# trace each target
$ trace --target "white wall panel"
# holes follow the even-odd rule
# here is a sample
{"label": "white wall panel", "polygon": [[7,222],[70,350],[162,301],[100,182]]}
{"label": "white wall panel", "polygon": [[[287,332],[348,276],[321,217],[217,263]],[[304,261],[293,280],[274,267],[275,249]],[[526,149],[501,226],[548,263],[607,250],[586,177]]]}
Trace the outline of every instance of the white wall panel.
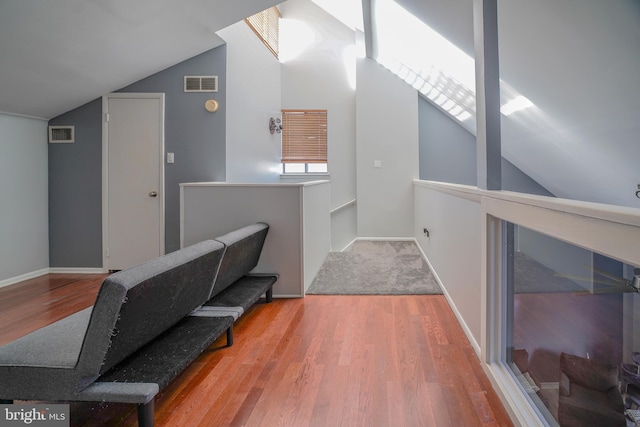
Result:
{"label": "white wall panel", "polygon": [[[0,158],[0,230],[0,283],[9,284],[12,278],[49,268],[48,213],[48,165],[47,122],[23,117],[0,114],[0,147],[2,151]],[[73,215],[78,213],[69,212]]]}
{"label": "white wall panel", "polygon": [[268,119],[281,111],[281,90],[280,63],[256,36],[243,20],[216,33],[227,42],[226,123],[226,182],[255,183],[275,182],[279,180],[281,151],[279,134],[271,135],[268,128]]}
{"label": "white wall panel", "polygon": [[261,257],[254,272],[280,274],[279,280],[274,287],[274,296],[283,297],[303,296],[305,280],[312,279],[329,251],[329,181],[319,181],[314,183],[298,184],[247,184],[197,183],[181,185],[181,247],[216,237],[254,222],[266,222],[270,227]]}
{"label": "white wall panel", "polygon": [[[419,177],[418,94],[413,88],[370,59],[358,59],[357,64],[357,106],[356,110],[357,128],[357,169],[358,237],[413,237],[413,197],[412,180]],[[380,162],[380,167],[375,167],[376,161]]]}
{"label": "white wall panel", "polygon": [[[480,353],[481,325],[481,218],[480,199],[471,187],[458,186],[462,189],[469,189],[468,193],[451,194],[439,191],[416,184],[414,188],[415,194],[415,224],[414,235],[442,284],[446,295],[456,315],[476,352]],[[428,229],[429,237],[423,232],[423,227]]]}
{"label": "white wall panel", "polygon": [[303,269],[304,291],[306,292],[325,260],[331,248],[331,219],[329,210],[330,202],[330,186],[328,182],[326,184],[320,185],[311,185],[302,187],[302,215]]}

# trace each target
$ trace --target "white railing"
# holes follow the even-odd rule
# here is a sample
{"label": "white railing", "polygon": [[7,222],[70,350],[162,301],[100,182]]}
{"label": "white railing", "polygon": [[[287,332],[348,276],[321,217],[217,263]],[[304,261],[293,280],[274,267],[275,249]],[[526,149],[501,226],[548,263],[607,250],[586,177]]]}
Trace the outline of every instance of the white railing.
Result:
{"label": "white railing", "polygon": [[506,295],[502,291],[503,267],[500,262],[503,248],[501,220],[505,220],[595,252],[635,265],[640,265],[640,209],[502,191],[488,191],[469,186],[416,180],[414,186],[415,236],[430,262],[456,315],[483,364],[485,370],[515,422],[522,425],[546,425],[536,408],[532,407],[503,363],[506,332],[504,324]]}
{"label": "white railing", "polygon": [[330,211],[330,214],[334,214],[348,207],[356,204],[357,200],[356,198],[334,208]]}

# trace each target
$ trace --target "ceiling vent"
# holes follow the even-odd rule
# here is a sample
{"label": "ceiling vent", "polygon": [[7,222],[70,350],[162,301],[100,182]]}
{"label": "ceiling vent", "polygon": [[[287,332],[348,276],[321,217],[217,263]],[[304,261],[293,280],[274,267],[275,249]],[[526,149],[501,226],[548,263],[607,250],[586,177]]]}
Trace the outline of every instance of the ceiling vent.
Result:
{"label": "ceiling vent", "polygon": [[75,126],[49,126],[48,129],[49,139],[49,143],[75,143]]}
{"label": "ceiling vent", "polygon": [[184,76],[184,92],[218,92],[218,76]]}

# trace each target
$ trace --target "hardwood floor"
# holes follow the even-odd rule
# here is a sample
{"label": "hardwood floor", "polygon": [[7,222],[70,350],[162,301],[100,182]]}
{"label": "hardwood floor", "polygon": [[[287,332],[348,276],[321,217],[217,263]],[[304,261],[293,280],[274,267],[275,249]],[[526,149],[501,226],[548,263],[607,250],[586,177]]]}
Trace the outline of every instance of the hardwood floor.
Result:
{"label": "hardwood floor", "polygon": [[[276,299],[270,304],[257,304],[234,325],[234,346],[224,348],[224,338],[219,339],[156,398],[155,416],[156,426],[498,426],[512,426],[511,421],[484,374],[477,358],[443,296],[308,296],[302,299]],[[103,276],[50,275],[0,289],[0,345],[33,330],[92,304]],[[134,405],[72,403],[71,424],[75,426],[137,425]]]}

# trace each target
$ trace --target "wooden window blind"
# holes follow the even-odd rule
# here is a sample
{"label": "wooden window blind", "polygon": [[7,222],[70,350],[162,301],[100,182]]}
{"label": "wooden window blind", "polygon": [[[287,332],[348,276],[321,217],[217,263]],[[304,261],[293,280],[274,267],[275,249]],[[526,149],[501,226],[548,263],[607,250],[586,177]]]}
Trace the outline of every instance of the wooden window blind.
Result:
{"label": "wooden window blind", "polygon": [[282,163],[327,163],[327,110],[282,110]]}
{"label": "wooden window blind", "polygon": [[279,10],[274,6],[245,19],[245,21],[248,25],[262,41],[273,54],[278,58],[279,52],[279,20],[281,16]]}

